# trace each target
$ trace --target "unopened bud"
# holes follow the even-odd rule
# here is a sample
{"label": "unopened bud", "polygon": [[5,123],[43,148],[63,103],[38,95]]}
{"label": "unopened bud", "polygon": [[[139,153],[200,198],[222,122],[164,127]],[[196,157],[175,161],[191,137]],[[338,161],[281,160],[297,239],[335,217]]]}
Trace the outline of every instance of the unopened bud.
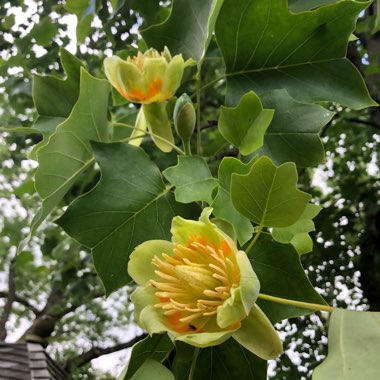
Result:
{"label": "unopened bud", "polygon": [[178,135],[184,142],[188,142],[193,134],[196,122],[196,114],[195,109],[191,100],[189,96],[184,93],[179,98],[176,103],[174,110],[173,116],[175,128]]}

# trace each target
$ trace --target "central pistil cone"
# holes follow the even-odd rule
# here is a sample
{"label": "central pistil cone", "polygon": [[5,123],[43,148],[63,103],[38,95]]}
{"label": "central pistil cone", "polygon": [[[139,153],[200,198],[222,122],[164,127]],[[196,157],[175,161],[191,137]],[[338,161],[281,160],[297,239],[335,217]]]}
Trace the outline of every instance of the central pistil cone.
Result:
{"label": "central pistil cone", "polygon": [[[151,285],[157,289],[156,295],[160,302],[154,306],[162,309],[164,315],[173,330],[180,333],[189,332],[217,331],[221,329],[216,324],[216,317],[218,309],[231,295],[231,289],[238,287],[240,280],[240,271],[234,256],[226,253],[221,249],[216,249],[208,245],[204,245],[198,242],[194,242],[187,247],[176,244],[173,251],[174,255],[170,256],[164,253],[159,259],[156,255],[152,260],[152,265],[156,268],[155,272],[160,280],[150,280]],[[229,328],[236,328],[238,322]]]}

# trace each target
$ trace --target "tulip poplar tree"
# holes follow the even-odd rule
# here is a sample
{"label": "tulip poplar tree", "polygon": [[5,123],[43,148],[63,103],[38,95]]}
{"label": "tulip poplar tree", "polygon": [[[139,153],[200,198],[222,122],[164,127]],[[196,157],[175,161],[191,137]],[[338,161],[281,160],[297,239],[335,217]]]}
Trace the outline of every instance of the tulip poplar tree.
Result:
{"label": "tulip poplar tree", "polygon": [[[379,372],[380,332],[380,313],[347,310],[330,306],[315,289],[302,266],[301,256],[312,255],[313,241],[309,234],[314,228],[313,220],[322,209],[298,182],[300,172],[324,162],[325,156],[321,132],[342,109],[361,110],[376,106],[358,69],[346,57],[348,42],[354,39],[355,23],[371,2],[360,0],[174,0],[169,4],[160,4],[167,12],[162,19],[144,16],[144,7],[135,6],[145,23],[135,43],[104,53],[104,67],[95,69],[62,48],[60,54],[65,77],[35,74],[33,80],[33,101],[38,114],[32,127],[13,129],[18,133],[41,135],[29,156],[38,163],[33,181],[42,205],[30,224],[30,232],[18,246],[21,253],[48,216],[59,212],[55,227],[91,251],[94,264],[107,296],[120,289],[135,287],[129,299],[134,307],[136,323],[149,334],[133,346],[130,359],[119,379],[230,379],[267,379],[267,360],[277,358],[285,348],[274,326],[277,322],[321,312],[329,313],[328,356],[313,372],[313,380],[377,378]],[[77,38],[84,41],[91,27],[92,18],[104,5],[117,13],[126,1],[116,0],[108,2],[67,0],[65,7],[78,17]],[[64,196],[87,176],[89,185],[64,208]],[[216,63],[218,75],[210,78],[208,69]],[[205,103],[202,99],[209,99],[217,92],[214,102]],[[151,0],[152,9],[159,6]]]}

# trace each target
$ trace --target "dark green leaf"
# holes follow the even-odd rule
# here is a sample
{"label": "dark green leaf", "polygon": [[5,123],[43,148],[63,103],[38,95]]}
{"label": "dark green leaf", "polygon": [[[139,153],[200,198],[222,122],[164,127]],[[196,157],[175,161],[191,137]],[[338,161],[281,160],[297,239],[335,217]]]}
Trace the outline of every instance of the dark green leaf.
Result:
{"label": "dark green leaf", "polygon": [[308,102],[325,101],[334,101],[356,109],[377,105],[370,97],[363,81],[358,71],[345,57],[348,39],[354,29],[356,20],[360,12],[368,6],[370,2],[342,1],[311,11],[294,14],[287,9],[287,0],[225,0],[216,23],[216,36],[226,64],[227,87],[228,104],[236,104],[242,95],[251,90],[255,91],[259,96],[266,91],[283,88],[295,99]]}
{"label": "dark green leaf", "polygon": [[146,360],[150,359],[156,361],[161,362],[167,357],[174,346],[167,334],[156,334],[151,337],[149,336],[144,339],[133,346],[130,359],[128,364],[123,373],[118,380],[126,380],[131,378],[136,373]]}
{"label": "dark green leaf", "polygon": [[149,379],[162,380],[175,380],[174,376],[170,370],[160,363],[156,361],[151,359],[147,359],[142,365],[129,380],[145,380]]}
{"label": "dark green leaf", "polygon": [[274,110],[268,109],[263,109],[261,102],[257,95],[251,91],[250,91],[241,98],[239,104],[234,108],[222,107],[219,119],[218,126],[221,133],[228,141],[238,147],[243,155],[248,155],[263,145],[263,136],[273,118]]}
{"label": "dark green leaf", "polygon": [[380,312],[365,312],[335,309],[331,316],[328,335],[328,356],[314,371],[313,376],[313,380],[344,380],[371,379],[375,380],[379,377],[380,369],[379,355],[380,349]]}
{"label": "dark green leaf", "polygon": [[209,38],[209,31],[208,29],[210,16],[213,11],[214,0],[195,0],[191,1],[183,0],[173,0],[172,9],[169,17],[164,23],[152,26],[142,31],[142,35],[148,46],[162,51],[166,45],[173,54],[177,54],[182,53],[185,59],[190,58],[198,60],[203,56],[207,41]]}
{"label": "dark green leaf", "polygon": [[335,114],[318,105],[299,102],[290,97],[285,90],[275,90],[275,91],[263,94],[261,99],[266,107],[275,107],[276,109],[273,120],[265,134],[264,139],[264,145],[257,153],[269,156],[275,163],[279,164],[290,161],[295,162],[297,166],[304,167],[312,166],[324,162],[324,150],[323,145],[318,133],[323,126],[329,122]]}
{"label": "dark green leaf", "polygon": [[[248,255],[253,268],[259,279],[261,285],[260,292],[272,296],[300,301],[325,305],[325,303],[321,296],[317,293],[308,279],[302,266],[298,254],[292,246],[279,243],[274,241],[269,234],[263,233],[259,238]],[[258,300],[257,303],[273,324],[284,319],[310,314],[310,310],[263,300]]]}
{"label": "dark green leaf", "polygon": [[230,223],[234,228],[235,233],[240,244],[242,245],[251,238],[253,231],[253,227],[249,219],[239,213],[233,205],[230,194],[231,178],[233,173],[242,174],[246,174],[249,172],[254,160],[253,160],[248,164],[244,164],[238,159],[230,157],[226,157],[222,161],[219,167],[218,175],[219,183],[218,192],[212,204],[214,215],[218,218],[223,219]]}
{"label": "dark green leaf", "polygon": [[211,205],[212,199],[212,191],[217,185],[217,180],[212,177],[210,170],[205,160],[198,156],[178,156],[178,164],[165,170],[163,173],[164,177],[173,185],[176,187],[175,192],[175,197],[176,201],[184,203],[189,203],[197,201],[205,201]]}
{"label": "dark green leaf", "polygon": [[[212,347],[201,349],[198,357],[194,375],[194,379],[201,380],[232,380],[237,379],[266,380],[267,362],[259,358],[241,346],[232,338],[222,344]],[[185,377],[179,380],[187,380]]]}
{"label": "dark green leaf", "polygon": [[165,187],[160,173],[157,167],[142,149],[126,144],[119,143],[107,144],[94,143],[93,148],[102,173],[101,180],[92,191],[74,201],[58,222],[68,234],[81,243],[92,249],[95,266],[108,294],[131,281],[127,271],[127,266],[129,255],[136,246],[147,240],[154,239],[171,240],[170,229],[172,218],[177,215],[185,217],[192,217],[197,212],[197,208],[192,205],[179,204],[175,202],[169,188]]}
{"label": "dark green leaf", "polygon": [[289,10],[293,12],[300,12],[314,9],[324,5],[333,4],[331,3],[336,3],[341,0],[289,0]]}
{"label": "dark green leaf", "polygon": [[234,207],[242,214],[257,224],[262,226],[271,227],[285,227],[294,223],[301,215],[311,197],[310,195],[301,191],[296,188],[298,176],[296,168],[293,163],[285,163],[278,167],[274,165],[268,157],[264,156],[254,162],[249,173],[245,175],[233,174],[231,184],[231,197]]}
{"label": "dark green leaf", "polygon": [[35,24],[30,33],[30,37],[35,38],[37,44],[39,45],[46,46],[50,46],[53,39],[56,35],[58,31],[57,25],[53,23],[51,19],[48,16],[44,18],[39,23]]}

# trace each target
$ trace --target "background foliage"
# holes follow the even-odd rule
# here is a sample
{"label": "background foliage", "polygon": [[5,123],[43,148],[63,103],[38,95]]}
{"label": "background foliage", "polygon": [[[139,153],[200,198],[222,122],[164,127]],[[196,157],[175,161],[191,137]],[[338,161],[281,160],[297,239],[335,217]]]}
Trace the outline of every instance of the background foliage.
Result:
{"label": "background foliage", "polygon": [[[41,226],[25,250],[16,258],[16,247],[29,231],[30,222],[39,225],[38,200],[31,180],[35,166],[25,158],[37,154],[34,145],[40,146],[69,113],[80,96],[79,81],[81,63],[94,77],[103,78],[102,63],[105,56],[114,52],[126,55],[145,43],[137,35],[137,29],[162,22],[169,15],[170,1],[161,6],[157,1],[120,1],[69,1],[65,3],[46,1],[38,3],[23,1],[4,2],[0,7],[1,129],[31,127],[42,132],[45,140],[40,135],[3,132],[1,149],[2,163],[0,190],[2,239],[0,268],[2,272],[0,338],[4,339],[18,329],[16,336],[36,335],[42,341],[48,338],[50,352],[71,371],[98,355],[131,345],[127,326],[131,323],[130,308],[126,303],[125,288],[108,301],[103,300],[103,289],[95,273],[88,251],[59,232],[51,222],[56,216],[55,211]],[[224,90],[222,52],[226,61],[227,74],[245,70],[259,70],[257,90],[265,109],[271,109],[275,104],[285,110],[290,103],[300,111],[286,120],[288,129],[286,138],[294,138],[300,126],[312,120],[319,120],[320,124],[309,123],[310,133],[301,136],[295,151],[279,151],[276,133],[281,122],[276,115],[268,129],[261,152],[270,155],[276,163],[295,161],[303,190],[314,195],[313,201],[324,208],[315,219],[314,251],[301,257],[310,279],[330,305],[380,311],[380,220],[378,150],[380,122],[378,109],[356,111],[352,109],[372,104],[366,94],[360,104],[358,98],[364,94],[359,78],[348,88],[343,84],[339,93],[334,86],[334,101],[322,118],[320,106],[308,104],[311,95],[289,85],[284,74],[271,72],[272,83],[266,71],[260,72],[267,64],[306,64],[293,53],[294,47],[280,45],[265,63],[256,60],[265,53],[255,52],[256,59],[242,59],[253,54],[249,45],[239,44],[239,57],[225,55],[223,47],[233,43],[225,27],[231,14],[247,4],[242,1],[229,2],[215,26],[221,53],[205,27],[200,42],[188,33],[191,43],[184,53],[199,59],[205,41],[211,42],[201,71],[201,83],[206,87],[201,96],[203,154],[207,159],[213,176],[217,177],[218,164],[225,155],[236,156],[237,151],[228,144],[216,128],[218,116],[214,110],[224,103]],[[271,377],[291,379],[311,378],[311,371],[326,355],[326,315],[314,314],[280,323],[287,350],[272,366]],[[348,56],[364,77],[373,99],[379,101],[379,20],[376,1],[361,14],[355,34],[359,38],[349,44]],[[351,72],[355,69],[344,58],[344,39],[349,35],[340,33],[343,23],[333,21],[325,35],[324,67]],[[66,206],[75,198],[91,189],[100,176],[98,170],[90,165],[92,169],[78,173],[68,192],[55,200],[53,205]],[[147,28],[142,34],[147,44],[158,48],[167,44],[168,29],[183,30],[194,27],[194,16],[189,15],[184,23]],[[58,78],[35,76],[36,88],[32,87],[32,74],[55,74],[60,80],[59,92],[48,107],[38,103],[38,90],[58,82]],[[69,46],[68,25],[73,20],[63,18],[72,13],[78,17],[76,61],[60,48]],[[239,75],[229,75],[227,90],[230,106],[235,106],[244,91]],[[175,154],[164,158],[147,140],[143,145],[160,169],[177,164]],[[294,99],[285,94],[268,96],[258,90],[264,81],[270,84],[280,81]],[[335,1],[289,1],[290,10],[298,12]],[[133,109],[110,107],[117,121],[133,122]],[[246,242],[252,232],[245,218],[232,222],[245,227],[239,230],[239,241]],[[279,39],[288,33],[303,37],[307,31],[288,27],[276,30]],[[224,158],[219,174],[220,179],[232,172],[233,158]],[[191,2],[201,15],[208,14],[212,1]],[[216,192],[219,204],[223,204],[229,185],[221,182]],[[188,2],[177,0],[171,14],[180,16]],[[94,371],[80,367],[78,377],[95,379]],[[189,73],[183,87],[191,94],[196,86]],[[114,127],[114,140],[129,136],[129,131]],[[106,85],[82,72],[93,83],[107,93]],[[215,200],[215,214],[223,218],[223,209]],[[264,12],[283,3],[265,2]],[[348,2],[343,14],[350,22],[351,7]],[[288,14],[290,24],[302,16]],[[122,100],[113,92],[114,104],[122,104]],[[321,140],[325,143],[326,161],[324,165]],[[331,19],[335,21],[338,11],[331,7]],[[78,344],[85,355],[82,363],[78,354]],[[106,118],[106,110],[99,110],[99,119]],[[354,11],[362,9],[367,3],[357,3]],[[317,170],[302,168],[321,163]],[[313,35],[309,35],[308,43],[312,52]],[[187,197],[176,188],[175,197]],[[316,115],[304,121],[299,115]],[[306,157],[303,152],[312,149],[315,153]],[[206,351],[199,362],[208,362]],[[214,188],[209,180],[207,195]],[[90,130],[83,139],[93,139]],[[62,227],[71,211],[61,220]],[[338,55],[328,55],[330,51],[339,51]],[[112,284],[109,289],[117,288],[120,284]],[[19,13],[26,15],[20,23]],[[317,82],[322,79],[310,74]],[[33,106],[32,93],[37,101]],[[326,77],[322,81],[333,83]],[[241,168],[241,174],[249,172]]]}

